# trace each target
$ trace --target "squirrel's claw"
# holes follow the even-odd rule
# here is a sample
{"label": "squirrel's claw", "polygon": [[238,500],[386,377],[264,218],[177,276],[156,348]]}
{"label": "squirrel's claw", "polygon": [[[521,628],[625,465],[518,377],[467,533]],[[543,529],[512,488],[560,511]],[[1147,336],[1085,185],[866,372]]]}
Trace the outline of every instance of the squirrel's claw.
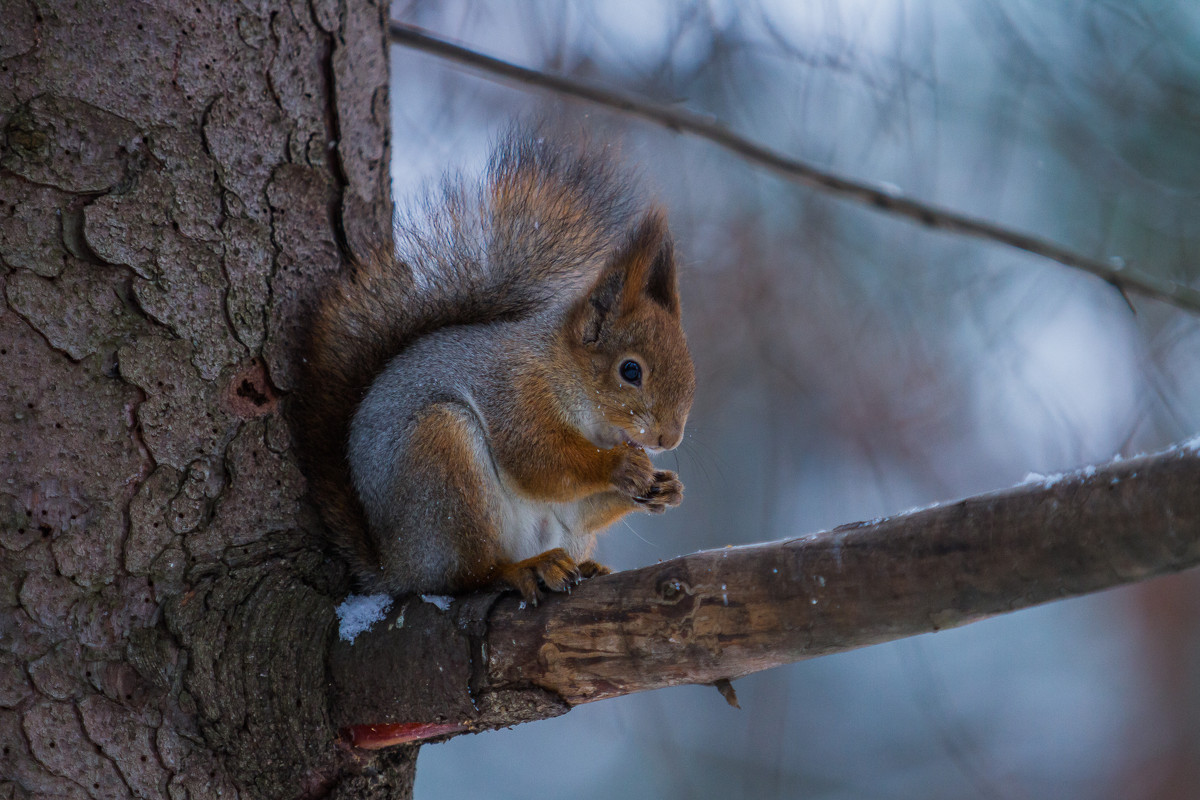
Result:
{"label": "squirrel's claw", "polygon": [[589,577],[593,574],[605,574],[595,570],[608,570],[593,562],[576,563],[562,548],[555,548],[523,561],[498,566],[494,582],[498,587],[517,591],[525,602],[536,606],[542,598],[541,587],[553,592],[563,592],[578,584],[585,576]]}
{"label": "squirrel's claw", "polygon": [[683,486],[674,472],[663,470],[656,470],[644,451],[631,449],[627,454],[621,468],[615,477],[614,484],[619,492],[626,494],[635,505],[650,513],[660,513],[681,503],[683,494]]}
{"label": "squirrel's claw", "polygon": [[683,492],[683,485],[672,471],[656,471],[653,482],[644,494],[633,498],[634,502],[638,504],[642,509],[652,513],[662,513],[669,507],[677,506],[682,502]]}

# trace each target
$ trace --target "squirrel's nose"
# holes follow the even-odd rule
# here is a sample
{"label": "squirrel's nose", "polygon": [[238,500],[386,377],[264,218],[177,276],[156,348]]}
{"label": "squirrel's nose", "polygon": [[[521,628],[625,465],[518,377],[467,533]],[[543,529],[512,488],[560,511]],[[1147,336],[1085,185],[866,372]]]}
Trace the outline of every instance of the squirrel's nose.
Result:
{"label": "squirrel's nose", "polygon": [[658,446],[667,451],[673,449],[679,445],[682,439],[683,433],[683,425],[674,425],[669,427],[664,428],[658,439]]}

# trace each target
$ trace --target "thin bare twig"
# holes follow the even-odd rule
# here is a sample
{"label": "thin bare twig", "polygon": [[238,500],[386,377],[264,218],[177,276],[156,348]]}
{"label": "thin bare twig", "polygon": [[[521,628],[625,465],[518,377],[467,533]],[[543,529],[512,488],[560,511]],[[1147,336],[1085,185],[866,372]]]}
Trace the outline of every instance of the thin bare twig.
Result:
{"label": "thin bare twig", "polygon": [[392,42],[479,70],[487,77],[543,88],[604,106],[706,139],[789,179],[851,201],[912,221],[925,227],[989,241],[1031,253],[1099,277],[1126,295],[1130,291],[1193,312],[1200,312],[1200,290],[1149,275],[1132,272],[1114,264],[1080,254],[1053,242],[907,197],[890,189],[847,178],[792,158],[734,133],[713,117],[677,107],[672,107],[582,80],[522,67],[469,49],[393,19],[388,26]]}

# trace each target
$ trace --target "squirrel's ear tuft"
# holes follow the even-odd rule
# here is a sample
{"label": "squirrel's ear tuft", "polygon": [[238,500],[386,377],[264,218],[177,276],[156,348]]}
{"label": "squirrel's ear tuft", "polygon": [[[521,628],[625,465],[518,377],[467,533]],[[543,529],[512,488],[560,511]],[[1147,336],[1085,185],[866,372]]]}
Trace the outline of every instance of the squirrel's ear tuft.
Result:
{"label": "squirrel's ear tuft", "polygon": [[646,293],[650,298],[676,317],[680,316],[680,307],[673,244],[669,232],[665,232],[658,251],[650,266],[646,287]]}
{"label": "squirrel's ear tuft", "polygon": [[626,285],[622,300],[624,308],[632,308],[644,296],[678,317],[679,309],[677,282],[673,246],[663,210],[656,208],[646,214],[617,262],[623,265],[626,275]]}
{"label": "squirrel's ear tuft", "polygon": [[605,330],[614,319],[633,310],[640,303],[650,300],[674,315],[679,316],[679,307],[672,242],[666,224],[665,216],[659,208],[646,214],[634,232],[594,283],[587,296],[578,303],[572,315],[584,345],[592,345],[604,338]]}

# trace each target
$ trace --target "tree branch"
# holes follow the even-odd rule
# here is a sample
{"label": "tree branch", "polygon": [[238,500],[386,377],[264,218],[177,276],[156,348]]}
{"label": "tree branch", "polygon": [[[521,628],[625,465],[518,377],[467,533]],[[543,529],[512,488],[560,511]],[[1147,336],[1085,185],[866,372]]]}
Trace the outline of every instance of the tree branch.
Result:
{"label": "tree branch", "polygon": [[[857,523],[794,540],[703,552],[585,582],[570,595],[554,595],[538,608],[521,608],[515,598],[492,595],[462,598],[447,612],[413,598],[353,644],[336,642],[331,652],[335,712],[357,745],[371,747],[551,716],[578,704],[666,686],[715,683],[786,663],[955,626],[990,616],[1181,570],[1200,564],[1200,438],[1160,454],[1119,462],[870,523]],[[426,656],[447,646],[452,656]],[[417,719],[398,715],[420,708]]]}
{"label": "tree branch", "polygon": [[668,107],[648,99],[610,89],[594,83],[518,66],[447,41],[419,28],[392,20],[389,24],[390,41],[481,71],[487,77],[541,88],[568,95],[703,138],[791,180],[927,227],[983,240],[1021,250],[1094,275],[1121,291],[1141,294],[1192,312],[1200,312],[1200,290],[1142,273],[1129,271],[1103,260],[1087,257],[1053,242],[907,197],[894,191],[844,177],[790,157],[738,135],[712,117],[677,107]]}

